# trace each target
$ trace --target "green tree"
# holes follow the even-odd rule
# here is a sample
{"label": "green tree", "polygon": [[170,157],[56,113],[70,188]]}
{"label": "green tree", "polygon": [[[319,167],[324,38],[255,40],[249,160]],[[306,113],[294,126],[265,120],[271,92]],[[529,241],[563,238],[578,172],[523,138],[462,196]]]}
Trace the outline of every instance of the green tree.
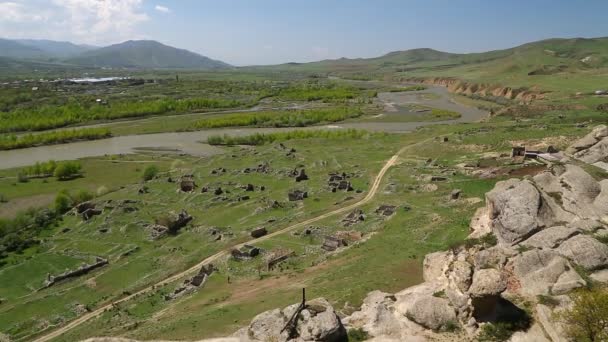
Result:
{"label": "green tree", "polygon": [[144,181],[148,181],[154,179],[158,173],[159,172],[158,168],[154,165],[151,165],[145,168],[143,175],[143,179]]}
{"label": "green tree", "polygon": [[57,179],[62,180],[67,180],[75,177],[80,174],[81,169],[81,165],[77,162],[65,162],[58,164],[54,171],[54,175]]}
{"label": "green tree", "polygon": [[65,193],[65,192],[61,192],[56,196],[55,200],[54,205],[55,212],[58,214],[63,214],[70,210],[71,208],[71,203],[72,201],[68,194]]}
{"label": "green tree", "polygon": [[575,341],[587,342],[608,341],[608,290],[600,288],[595,288],[590,290],[582,290],[575,292],[572,296],[573,303],[571,307],[558,315],[558,318],[566,324],[566,333]]}

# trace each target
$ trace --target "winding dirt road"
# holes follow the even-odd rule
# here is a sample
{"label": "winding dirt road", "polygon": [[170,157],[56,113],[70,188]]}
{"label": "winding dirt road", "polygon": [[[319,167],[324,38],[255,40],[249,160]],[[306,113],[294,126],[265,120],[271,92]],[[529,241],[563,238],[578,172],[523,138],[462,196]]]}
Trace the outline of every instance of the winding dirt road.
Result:
{"label": "winding dirt road", "polygon": [[34,341],[39,342],[43,342],[52,340],[88,321],[101,315],[107,310],[111,309],[114,305],[126,302],[136,297],[153,291],[157,288],[168,284],[195,273],[203,266],[213,262],[229,254],[230,250],[241,247],[246,244],[258,243],[272,238],[281,234],[295,230],[327,218],[350,211],[371,201],[376,194],[383,179],[386,173],[397,161],[400,155],[407,149],[424,142],[425,141],[409,145],[404,147],[388,160],[375,178],[368,193],[364,198],[357,202],[321,215],[306,220],[292,225],[262,237],[245,242],[238,245],[232,246],[206,258],[197,264],[186,270],[171,276],[157,283],[130,295],[103,306],[80,317],[72,321],[66,325],[38,338]]}

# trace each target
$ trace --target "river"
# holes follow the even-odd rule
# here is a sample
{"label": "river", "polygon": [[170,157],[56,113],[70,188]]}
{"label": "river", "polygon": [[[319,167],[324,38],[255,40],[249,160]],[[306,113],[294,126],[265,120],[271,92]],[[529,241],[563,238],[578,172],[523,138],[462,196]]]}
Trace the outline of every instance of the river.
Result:
{"label": "river", "polygon": [[[401,133],[411,131],[421,126],[432,124],[474,122],[486,117],[488,113],[484,111],[454,102],[445,87],[433,86],[425,90],[413,92],[379,93],[378,97],[386,106],[387,112],[409,114],[401,108],[409,104],[416,104],[458,112],[462,115],[459,119],[439,122],[352,122],[302,128],[238,128],[206,130],[193,132],[165,133],[123,136],[114,137],[106,139],[36,147],[14,150],[0,151],[0,169],[20,167],[50,160],[71,160],[88,157],[118,154],[126,154],[144,150],[160,150],[168,152],[182,153],[199,156],[207,156],[222,153],[223,149],[202,143],[211,135],[225,134],[234,135],[246,135],[254,133],[263,133],[301,129],[338,129],[351,128],[394,133]],[[427,93],[430,96],[420,96]]]}

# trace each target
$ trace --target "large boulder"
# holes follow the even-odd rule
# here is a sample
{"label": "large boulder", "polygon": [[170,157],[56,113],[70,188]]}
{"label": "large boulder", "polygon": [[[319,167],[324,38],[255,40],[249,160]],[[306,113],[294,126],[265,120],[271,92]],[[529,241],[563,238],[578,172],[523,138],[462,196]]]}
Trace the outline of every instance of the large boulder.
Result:
{"label": "large boulder", "polygon": [[608,127],[604,125],[601,125],[596,127],[587,135],[570,146],[567,150],[567,152],[576,158],[590,164],[606,161],[608,157]]}
{"label": "large boulder", "polygon": [[474,264],[476,269],[495,268],[499,269],[503,267],[509,258],[514,256],[518,253],[515,250],[501,246],[495,246],[490,248],[482,250],[474,254]]}
{"label": "large boulder", "polygon": [[497,183],[494,189],[485,195],[492,229],[500,242],[506,244],[513,244],[522,240],[537,231],[539,227],[538,217],[539,209],[541,205],[541,196],[537,189],[529,182],[516,179],[511,179]]}
{"label": "large boulder", "polygon": [[445,269],[449,264],[451,260],[451,252],[434,252],[426,255],[424,259],[423,266],[423,279],[428,282],[434,281],[444,275]]}
{"label": "large boulder", "polygon": [[608,246],[587,235],[578,235],[564,242],[556,251],[560,254],[570,259],[577,264],[589,270],[593,270],[608,266]]}
{"label": "large boulder", "polygon": [[372,336],[392,336],[399,335],[403,328],[402,324],[393,312],[391,306],[395,303],[396,299],[394,295],[378,291],[371,291],[364,300],[360,310],[345,318],[343,322],[347,328],[362,329]]}
{"label": "large boulder", "polygon": [[522,242],[521,245],[528,247],[551,249],[559,246],[562,242],[579,233],[577,229],[569,227],[563,226],[555,226],[543,230],[537,233],[528,239]]}
{"label": "large boulder", "polygon": [[506,290],[507,284],[505,277],[503,276],[501,272],[495,269],[480,269],[482,270],[477,270],[473,276],[473,281],[471,286],[469,289],[469,294],[473,297],[495,296],[498,295]]}
{"label": "large boulder", "polygon": [[[329,302],[321,297],[307,302],[305,308],[298,313],[297,323],[294,327],[292,338],[297,341],[323,341],[330,342],[343,340],[346,336],[346,331],[335,311]],[[237,333],[243,340],[258,341],[285,341],[290,340],[290,333],[288,328],[282,331],[291,318],[296,312],[300,304],[294,304],[282,310],[277,309],[268,311],[258,315],[253,319],[251,323],[244,331]]]}
{"label": "large boulder", "polygon": [[542,250],[534,249],[526,252],[511,259],[507,267],[512,268],[513,278],[510,283],[519,285],[518,288],[511,289],[518,291],[522,294],[527,296],[548,295],[556,288],[563,291],[565,287],[575,288],[585,285],[584,281],[576,272],[567,260],[551,250]]}
{"label": "large boulder", "polygon": [[445,299],[433,296],[422,296],[414,301],[414,302],[407,312],[407,317],[418,324],[426,328],[431,329],[436,331],[456,322],[456,314],[449,301]]}
{"label": "large boulder", "polygon": [[471,285],[473,272],[473,267],[467,261],[458,260],[453,262],[451,266],[451,270],[449,274],[449,278],[459,291],[464,292],[468,290]]}

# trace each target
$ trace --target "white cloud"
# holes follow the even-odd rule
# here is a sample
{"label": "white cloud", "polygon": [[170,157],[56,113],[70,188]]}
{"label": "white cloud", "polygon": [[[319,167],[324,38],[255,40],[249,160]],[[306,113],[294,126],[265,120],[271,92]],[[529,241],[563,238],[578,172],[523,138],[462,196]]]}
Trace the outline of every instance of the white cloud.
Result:
{"label": "white cloud", "polygon": [[34,14],[36,12],[29,11],[26,6],[21,3],[13,2],[0,2],[0,21],[5,22],[21,23],[24,22],[37,22],[42,21],[46,19],[45,12]]}
{"label": "white cloud", "polygon": [[161,5],[156,5],[155,8],[155,10],[163,13],[169,13],[171,12],[169,8]]}
{"label": "white cloud", "polygon": [[139,30],[140,25],[150,19],[143,9],[143,0],[20,0],[4,1],[0,0],[0,36],[12,38],[42,38],[74,41],[79,43],[100,44],[100,45],[122,41],[129,39],[140,39],[145,37]]}

